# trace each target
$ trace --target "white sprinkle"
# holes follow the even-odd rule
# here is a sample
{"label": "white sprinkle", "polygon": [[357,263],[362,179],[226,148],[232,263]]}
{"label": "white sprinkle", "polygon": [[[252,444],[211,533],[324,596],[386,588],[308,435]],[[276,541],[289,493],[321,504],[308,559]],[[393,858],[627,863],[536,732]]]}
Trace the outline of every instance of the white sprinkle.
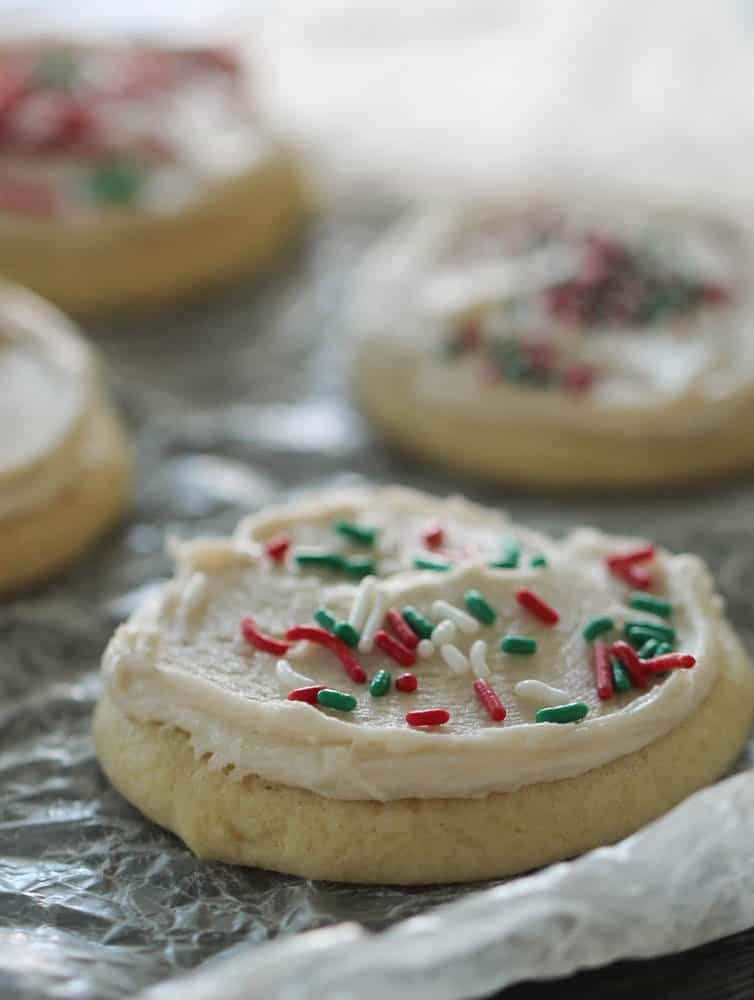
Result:
{"label": "white sprinkle", "polygon": [[445,644],[441,646],[441,654],[443,659],[448,666],[454,673],[459,674],[466,673],[469,669],[469,662],[467,658],[455,645],[449,644]]}
{"label": "white sprinkle", "polygon": [[376,631],[381,628],[383,621],[386,603],[386,598],[383,592],[375,589],[372,607],[362,630],[358,649],[365,653],[371,652],[374,646],[373,638]]}
{"label": "white sprinkle", "polygon": [[417,653],[420,659],[428,659],[435,653],[435,644],[429,639],[423,639],[419,641],[417,648]]}
{"label": "white sprinkle", "polygon": [[372,600],[376,583],[376,578],[370,575],[363,578],[360,584],[352,605],[348,620],[348,624],[357,631],[361,631],[367,616]]}
{"label": "white sprinkle", "polygon": [[209,582],[207,576],[201,572],[193,572],[188,580],[181,596],[179,611],[181,633],[185,635],[193,625],[198,624],[209,597]]}
{"label": "white sprinkle", "polygon": [[308,677],[295,671],[286,659],[279,659],[276,664],[276,675],[279,683],[285,690],[290,691],[302,687],[310,687],[315,685],[315,681]]}
{"label": "white sprinkle", "polygon": [[453,643],[456,638],[457,632],[455,624],[450,619],[445,619],[438,624],[433,630],[431,638],[433,642],[436,646],[441,646],[449,643]]}
{"label": "white sprinkle", "polygon": [[170,618],[177,606],[179,598],[179,594],[174,582],[164,586],[155,603],[155,618],[161,617]]}
{"label": "white sprinkle", "polygon": [[491,674],[486,659],[487,647],[487,641],[479,639],[472,644],[470,651],[470,662],[472,671],[477,678],[486,678]]}
{"label": "white sprinkle", "polygon": [[201,608],[208,596],[208,589],[209,583],[206,574],[199,572],[193,572],[188,581],[182,597],[182,605],[186,612],[192,612]]}
{"label": "white sprinkle", "polygon": [[433,603],[432,608],[433,614],[439,617],[444,617],[452,621],[460,630],[466,634],[473,634],[477,632],[480,626],[478,621],[463,610],[443,600],[438,600]]}
{"label": "white sprinkle", "polygon": [[568,702],[568,693],[562,690],[535,679],[527,679],[516,684],[514,690],[516,696],[525,700],[534,702],[545,707],[554,707]]}

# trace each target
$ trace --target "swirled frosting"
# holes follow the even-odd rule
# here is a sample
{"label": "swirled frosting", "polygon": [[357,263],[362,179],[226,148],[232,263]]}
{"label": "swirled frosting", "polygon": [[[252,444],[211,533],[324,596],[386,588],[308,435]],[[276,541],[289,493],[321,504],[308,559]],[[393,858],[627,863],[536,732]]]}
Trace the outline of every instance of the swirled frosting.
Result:
{"label": "swirled frosting", "polygon": [[502,208],[488,205],[421,213],[401,221],[368,256],[356,285],[353,321],[358,334],[358,364],[376,378],[389,379],[393,366],[398,365],[416,400],[457,409],[482,423],[521,423],[531,427],[556,424],[638,438],[650,432],[669,439],[721,426],[750,406],[754,379],[754,341],[750,330],[754,313],[748,279],[750,248],[744,234],[718,222],[633,208]]}
{"label": "swirled frosting", "polygon": [[[652,565],[653,589],[670,603],[679,648],[697,658],[693,669],[676,670],[603,701],[597,696],[590,643],[581,634],[587,620],[608,614],[618,630],[630,619],[665,620],[630,607],[627,587],[606,569],[605,556],[632,547],[632,541],[582,529],[559,543],[516,526],[501,515],[458,500],[445,501],[396,488],[326,493],[245,521],[230,540],[208,539],[176,546],[177,575],[114,634],[102,661],[107,694],[132,718],[185,729],[198,756],[239,778],[248,773],[333,798],[387,800],[408,797],[472,797],[581,773],[647,745],[690,716],[711,688],[726,657],[741,655],[722,616],[721,602],[701,561],[691,556],[658,552]],[[323,607],[336,620],[347,621],[365,588],[379,609],[412,607],[436,624],[445,619],[447,605],[462,609],[469,590],[480,592],[495,611],[495,622],[455,630],[416,662],[417,691],[373,697],[367,685],[353,682],[330,650],[311,642],[293,642],[281,672],[277,655],[247,645],[238,623],[247,614],[265,634],[280,638],[294,625],[312,622],[315,611]],[[342,520],[368,529],[375,578],[367,583],[346,579],[338,564],[326,570],[299,563],[299,554],[326,549],[346,560],[366,546],[333,529]],[[299,676],[356,697],[356,709],[346,712],[287,699]],[[470,646],[482,639],[488,682],[508,710],[504,722],[494,721],[474,694]],[[589,711],[582,722],[561,724],[536,722],[536,712],[553,694],[569,703],[582,702]],[[385,668],[395,677],[403,671],[380,647],[364,641],[369,628],[361,619],[361,641],[352,651],[369,676]],[[548,626],[520,605],[515,594],[526,587],[558,611],[559,622]],[[407,711],[444,708],[450,717],[443,727],[421,730],[406,725]],[[536,639],[536,653],[526,656],[501,651],[500,638],[513,635]],[[283,532],[290,547],[279,562],[266,555],[265,544]],[[515,566],[499,569],[501,550],[519,549]],[[442,544],[426,547],[428,524],[442,528]],[[448,665],[447,644],[459,652],[462,670]],[[442,569],[416,569],[420,561],[444,561]]]}
{"label": "swirled frosting", "polygon": [[270,154],[271,145],[252,115],[240,62],[231,50],[217,48],[167,49],[132,44],[86,45],[29,43],[3,49],[2,96],[0,103],[0,211],[16,217],[64,217],[85,220],[102,211],[126,208],[160,213],[178,210],[211,185],[239,175]]}
{"label": "swirled frosting", "polygon": [[0,285],[0,518],[23,513],[51,499],[82,472],[89,453],[97,441],[97,422],[93,419],[100,396],[97,374],[90,351],[71,324],[57,311],[35,296],[8,285]]}

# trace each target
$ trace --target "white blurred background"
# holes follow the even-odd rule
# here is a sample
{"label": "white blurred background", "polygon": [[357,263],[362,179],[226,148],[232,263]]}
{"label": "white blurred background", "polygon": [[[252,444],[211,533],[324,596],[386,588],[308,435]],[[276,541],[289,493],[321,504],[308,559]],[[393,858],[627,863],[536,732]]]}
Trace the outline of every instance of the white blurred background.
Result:
{"label": "white blurred background", "polygon": [[245,38],[254,49],[259,97],[268,115],[306,150],[326,191],[337,196],[379,192],[411,195],[481,188],[494,191],[555,184],[612,190],[618,187],[731,208],[737,212],[754,211],[754,0],[655,0],[646,4],[623,0],[363,0],[175,0],[123,2],[25,2],[0,0],[0,14],[5,33],[42,29]]}

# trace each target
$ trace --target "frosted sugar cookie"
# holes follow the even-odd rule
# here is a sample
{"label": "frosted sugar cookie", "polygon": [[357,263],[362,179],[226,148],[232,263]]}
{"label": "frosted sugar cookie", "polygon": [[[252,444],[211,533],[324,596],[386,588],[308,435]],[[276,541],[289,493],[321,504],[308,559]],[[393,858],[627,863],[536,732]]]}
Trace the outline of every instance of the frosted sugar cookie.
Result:
{"label": "frosted sugar cookie", "polygon": [[75,310],[148,304],[199,290],[262,264],[289,239],[302,217],[303,188],[291,158],[267,131],[250,105],[244,74],[233,52],[225,49],[163,49],[133,45],[71,45],[39,43],[4,48],[0,70],[0,272]]}
{"label": "frosted sugar cookie", "polygon": [[526,486],[558,487],[678,485],[753,467],[754,455],[754,339],[749,247],[744,236],[720,222],[625,207],[505,208],[486,205],[419,214],[398,224],[368,256],[357,282],[353,318],[358,343],[354,371],[357,392],[369,416],[401,446],[456,468]]}
{"label": "frosted sugar cookie", "polygon": [[483,508],[390,488],[329,494],[245,520],[229,540],[200,540],[177,548],[177,576],[115,633],[103,658],[104,694],[95,717],[98,759],[114,785],[147,816],[178,834],[197,855],[319,878],[363,882],[451,882],[512,874],[619,839],[722,773],[746,740],[754,707],[751,670],[702,563],[691,555],[672,555],[651,545],[583,530],[558,543],[532,533]]}
{"label": "frosted sugar cookie", "polygon": [[40,298],[6,284],[0,284],[0,593],[5,593],[59,570],[94,542],[122,514],[130,480],[130,454],[117,418],[106,399],[92,354],[71,323]]}

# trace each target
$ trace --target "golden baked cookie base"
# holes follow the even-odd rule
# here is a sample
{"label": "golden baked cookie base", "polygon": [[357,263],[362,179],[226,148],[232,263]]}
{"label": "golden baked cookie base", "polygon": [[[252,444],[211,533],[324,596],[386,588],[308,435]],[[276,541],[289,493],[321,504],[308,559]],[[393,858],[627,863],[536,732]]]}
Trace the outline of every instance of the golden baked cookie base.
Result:
{"label": "golden baked cookie base", "polygon": [[129,448],[117,417],[104,405],[92,418],[98,422],[97,462],[88,467],[77,480],[47,503],[34,508],[27,513],[0,519],[0,594],[5,594],[54,574],[70,563],[99,538],[121,515],[126,505],[131,479],[131,457]]}
{"label": "golden baked cookie base", "polygon": [[754,691],[753,671],[736,643],[711,693],[690,719],[647,747],[577,777],[542,783],[478,799],[406,799],[387,802],[335,800],[249,776],[239,781],[226,771],[210,770],[205,759],[197,759],[184,732],[151,723],[132,722],[107,695],[97,708],[93,730],[100,764],[115,787],[148,817],[179,835],[198,857],[267,868],[310,878],[369,883],[451,883],[506,876],[565,859],[630,834],[724,772],[742,747],[752,722]]}
{"label": "golden baked cookie base", "polygon": [[218,185],[192,207],[174,214],[113,212],[109,218],[78,224],[59,221],[12,220],[0,229],[0,273],[34,290],[73,312],[97,312],[112,308],[138,308],[197,294],[262,267],[291,237],[306,211],[307,200],[298,170],[286,154],[279,151],[243,175]]}
{"label": "golden baked cookie base", "polygon": [[372,365],[364,363],[357,372],[357,392],[364,409],[377,426],[400,447],[438,465],[517,486],[566,490],[680,487],[754,470],[754,438],[747,432],[752,411],[741,414],[720,429],[674,441],[648,438],[628,440],[601,432],[598,425],[590,432],[556,426],[493,423],[472,419],[450,406],[417,404],[413,388],[403,383],[397,365],[375,379]]}

